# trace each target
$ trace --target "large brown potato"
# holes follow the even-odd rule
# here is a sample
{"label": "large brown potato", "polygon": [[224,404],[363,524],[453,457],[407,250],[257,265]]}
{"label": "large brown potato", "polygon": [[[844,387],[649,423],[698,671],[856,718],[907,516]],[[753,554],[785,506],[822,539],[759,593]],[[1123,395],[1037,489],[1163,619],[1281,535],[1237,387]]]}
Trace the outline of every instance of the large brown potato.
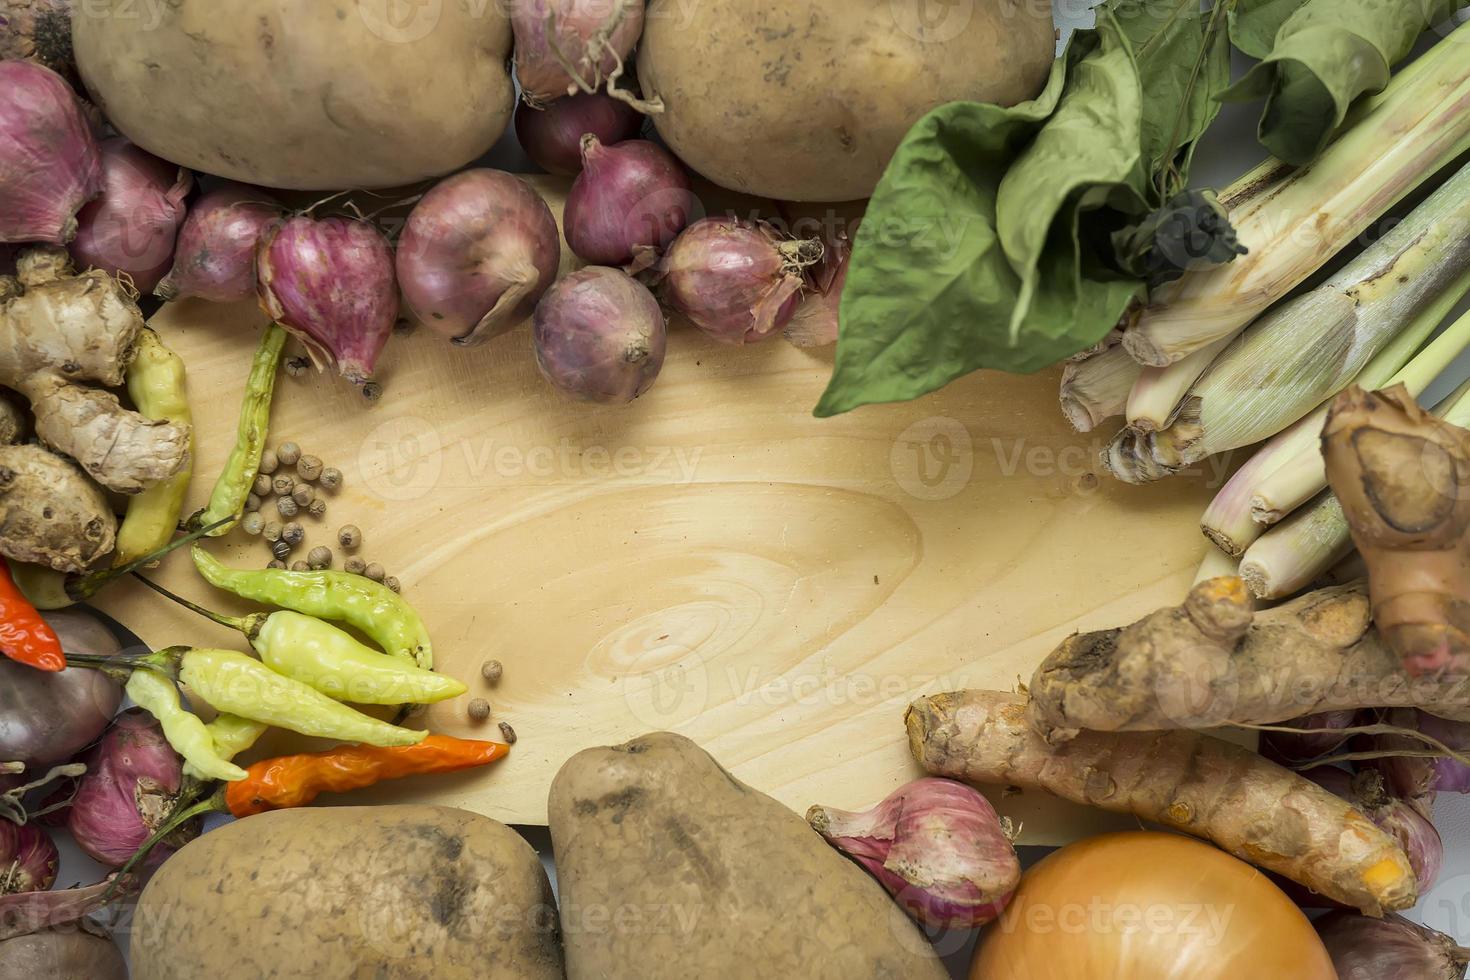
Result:
{"label": "large brown potato", "polygon": [[667,111],[653,117],[660,134],[686,163],[718,184],[747,193],[794,201],[839,201],[869,197],[905,132],[927,111],[949,101],[974,100],[1011,104],[1033,98],[1044,85],[1056,48],[1049,0],[754,0],[651,0],[639,60],[639,75],[647,94],[663,99]]}
{"label": "large brown potato", "polygon": [[875,880],[827,844],[796,813],[735,779],[694,743],[681,736],[661,732],[616,747],[586,750],[567,762],[554,780],[549,799],[550,823],[557,863],[570,980],[690,980],[694,978],[755,978],[941,980],[948,976],[924,937]]}
{"label": "large brown potato", "polygon": [[179,980],[265,978],[287,980],[559,980],[564,977],[552,890],[534,850],[516,832],[486,817],[454,808],[423,806],[290,809],[253,816],[205,834],[168,859],[143,892],[136,912],[131,940],[132,980]]}
{"label": "large brown potato", "polygon": [[264,186],[308,190],[395,186],[448,173],[484,154],[506,129],[515,99],[507,68],[512,31],[499,3],[469,4],[445,0],[406,4],[391,0],[90,0],[75,6],[73,30],[77,63],[89,92],[120,131],[148,151],[186,167]]}

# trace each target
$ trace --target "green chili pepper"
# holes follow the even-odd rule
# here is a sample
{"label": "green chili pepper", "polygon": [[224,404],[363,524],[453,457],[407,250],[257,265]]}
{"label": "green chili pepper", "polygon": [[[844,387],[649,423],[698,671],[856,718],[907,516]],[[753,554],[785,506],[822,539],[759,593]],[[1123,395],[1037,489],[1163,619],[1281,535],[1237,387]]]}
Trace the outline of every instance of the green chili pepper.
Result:
{"label": "green chili pepper", "polygon": [[201,719],[183,707],[177,686],[171,680],[153,671],[140,669],[133,672],[127,681],[126,692],[133,701],[153,715],[160,723],[166,740],[185,760],[188,765],[203,778],[233,781],[245,779],[247,774],[243,769],[218,756],[211,733]]}
{"label": "green chili pepper", "polygon": [[242,514],[266,444],[275,378],[286,339],[286,333],[279,325],[273,324],[266,329],[253,361],[240,414],[236,443],[225,467],[217,481],[207,507],[191,519],[190,528],[208,525],[227,518],[232,520],[220,529],[209,534],[213,537],[227,533]]}
{"label": "green chili pepper", "polygon": [[391,656],[409,659],[425,670],[431,670],[433,663],[431,641],[420,617],[402,597],[385,586],[360,575],[334,571],[293,572],[279,569],[232,569],[219,562],[198,545],[192,550],[196,567],[209,584],[244,598],[323,619],[346,623],[369,637]]}
{"label": "green chili pepper", "polygon": [[217,623],[242,632],[267,666],[277,673],[300,682],[336,700],[359,704],[390,705],[435,703],[463,695],[468,688],[456,679],[419,668],[367,647],[345,631],[320,620],[294,611],[261,612],[240,618],[224,616],[181,597],[140,575],[141,582],[168,598]]}
{"label": "green chili pepper", "polygon": [[175,475],[130,498],[125,519],[117,532],[115,565],[126,565],[167,545],[176,532],[192,472],[192,418],[185,390],[185,371],[182,359],[166,347],[152,329],[145,329],[140,333],[135,356],[127,370],[127,388],[137,410],[147,418],[178,423],[189,428],[191,443],[183,468]]}
{"label": "green chili pepper", "polygon": [[178,677],[204,701],[219,710],[307,735],[368,744],[381,747],[418,744],[427,733],[401,728],[367,716],[339,703],[297,681],[278,675],[260,662],[239,652],[211,649],[191,649],[182,653]]}

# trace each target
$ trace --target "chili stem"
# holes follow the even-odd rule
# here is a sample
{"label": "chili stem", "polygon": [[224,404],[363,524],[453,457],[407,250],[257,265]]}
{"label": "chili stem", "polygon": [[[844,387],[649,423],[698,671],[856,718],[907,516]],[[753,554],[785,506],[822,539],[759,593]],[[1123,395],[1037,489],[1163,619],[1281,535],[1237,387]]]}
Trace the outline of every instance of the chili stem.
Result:
{"label": "chili stem", "polygon": [[[196,802],[189,801],[181,794],[174,811],[154,833],[144,841],[117,873],[117,880],[123,880],[140,862],[144,861],[155,846],[190,820],[213,812],[228,813],[222,787],[204,800]],[[110,898],[112,893],[110,889],[106,897]]]}
{"label": "chili stem", "polygon": [[145,585],[166,598],[219,625],[240,631],[252,639],[259,631],[259,621],[265,617],[257,615],[246,617],[231,617],[215,612],[176,594],[138,572],[133,572],[134,576]]}
{"label": "chili stem", "polygon": [[170,542],[162,548],[117,567],[90,573],[67,583],[66,590],[69,597],[78,602],[88,599],[116,578],[135,572],[150,564],[159,560],[178,548],[191,543],[230,522],[234,518],[225,518],[193,531]]}

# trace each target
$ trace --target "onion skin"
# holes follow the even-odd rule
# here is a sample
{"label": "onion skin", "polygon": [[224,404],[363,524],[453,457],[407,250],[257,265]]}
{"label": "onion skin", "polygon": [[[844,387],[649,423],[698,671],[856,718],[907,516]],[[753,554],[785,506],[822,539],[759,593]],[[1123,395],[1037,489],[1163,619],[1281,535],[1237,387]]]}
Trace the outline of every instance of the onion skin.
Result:
{"label": "onion skin", "polygon": [[602,93],[580,93],[550,102],[543,109],[523,101],[516,113],[515,123],[518,140],[531,160],[548,173],[563,176],[577,175],[583,169],[582,140],[585,135],[594,135],[602,144],[611,145],[633,139],[641,132],[644,121],[643,115],[625,102]]}
{"label": "onion skin", "polygon": [[[101,736],[117,711],[122,695],[120,686],[100,671],[72,667],[58,673],[45,673],[0,657],[0,761],[25,763],[28,775],[42,775],[46,767],[69,760]],[[68,652],[113,657],[120,649],[114,637],[99,621],[81,610],[48,611],[46,618]]]}
{"label": "onion skin", "polygon": [[765,341],[793,318],[805,286],[803,270],[821,258],[823,246],[815,240],[787,240],[768,224],[714,216],[695,223],[680,235],[656,269],[665,300],[715,341],[737,345]]}
{"label": "onion skin", "polygon": [[21,826],[0,818],[0,895],[10,895],[28,892],[43,892],[51,888],[57,878],[59,863],[59,852],[56,845],[42,828],[31,822]]}
{"label": "onion skin", "polygon": [[864,867],[918,922],[932,927],[968,929],[988,923],[1000,915],[1020,880],[1022,871],[1013,846],[989,801],[975,789],[954,781],[928,776],[902,787],[870,810],[860,814],[826,807],[811,807],[805,818],[829,843]]}
{"label": "onion skin", "polygon": [[667,330],[662,310],[648,289],[619,270],[594,266],[581,269],[555,283],[536,308],[533,331],[537,363],[544,377],[562,391],[578,399],[607,404],[627,404],[645,393],[656,380],[665,359]]}
{"label": "onion skin", "polygon": [[1321,713],[1282,723],[1280,727],[1286,727],[1310,730],[1306,733],[1291,733],[1269,732],[1262,733],[1260,741],[1260,754],[1266,758],[1290,768],[1321,758],[1335,751],[1350,738],[1339,730],[1353,726],[1357,713],[1354,709]]}
{"label": "onion skin", "polygon": [[0,943],[0,980],[36,980],[41,977],[50,980],[128,980],[127,966],[120,951],[109,939],[81,931],[70,930],[63,932],[44,932],[11,939]]}
{"label": "onion skin", "polygon": [[265,313],[304,343],[317,369],[332,367],[353,384],[363,386],[369,382],[399,314],[399,301],[392,247],[380,232],[367,222],[340,217],[317,219],[301,214],[269,229],[257,250],[258,296]]}
{"label": "onion skin", "polygon": [[1449,936],[1416,924],[1396,914],[1378,920],[1349,911],[1336,911],[1317,920],[1318,933],[1329,952],[1339,980],[1462,980],[1470,963],[1470,951],[1458,946]]}
{"label": "onion skin", "polygon": [[[595,90],[625,62],[642,33],[645,15],[645,0],[512,0],[510,16],[515,38],[515,73],[525,99],[533,104],[544,104],[578,90]],[[554,20],[556,45],[579,76],[575,81],[549,44],[548,28]]]}
{"label": "onion skin", "polygon": [[832,240],[825,243],[823,259],[810,279],[811,293],[801,300],[782,335],[797,348],[807,349],[831,346],[839,340],[841,298],[846,284],[852,249],[851,242],[845,234],[839,234]]}
{"label": "onion skin", "polygon": [[[68,814],[68,827],[80,848],[93,859],[110,868],[120,868],[173,812],[182,780],[182,760],[165,739],[160,724],[145,712],[135,708],[121,714],[85,760],[89,771],[82,776]],[[173,850],[167,844],[159,849],[159,859]]]}
{"label": "onion skin", "polygon": [[78,214],[79,229],[69,249],[79,269],[98,268],[114,276],[128,276],[140,292],[151,293],[172,265],[177,232],[185,217],[185,201],[193,186],[192,173],[155,157],[120,136],[101,142],[103,185],[102,194],[84,207]]}
{"label": "onion skin", "polygon": [[1331,960],[1306,916],[1257,869],[1203,842],[1173,834],[1136,832],[1096,836],[1060,849],[1030,868],[1000,920],[982,932],[971,968],[970,980],[1239,980],[1243,978],[1282,980],[1337,980]]}
{"label": "onion skin", "polygon": [[102,166],[99,145],[72,89],[59,74],[33,62],[14,60],[0,62],[0,242],[38,242],[65,246],[77,235],[77,212],[102,191]]}
{"label": "onion skin", "polygon": [[256,296],[256,254],[258,245],[271,226],[283,219],[282,208],[263,191],[240,184],[229,183],[203,195],[189,210],[178,233],[173,266],[154,290],[155,295],[166,301],[194,297],[217,303],[241,302]]}
{"label": "onion skin", "polygon": [[703,210],[682,165],[663,148],[649,141],[633,140],[606,147],[595,135],[588,134],[582,141],[583,170],[573,184],[566,201],[564,217],[566,239],[573,252],[588,263],[626,267],[645,249],[665,250]]}
{"label": "onion skin", "polygon": [[475,169],[450,177],[427,192],[410,214],[396,252],[396,275],[405,300],[419,321],[462,346],[476,346],[505,333],[532,315],[536,305],[556,278],[561,256],[560,234],[548,204],[524,180],[499,170]]}

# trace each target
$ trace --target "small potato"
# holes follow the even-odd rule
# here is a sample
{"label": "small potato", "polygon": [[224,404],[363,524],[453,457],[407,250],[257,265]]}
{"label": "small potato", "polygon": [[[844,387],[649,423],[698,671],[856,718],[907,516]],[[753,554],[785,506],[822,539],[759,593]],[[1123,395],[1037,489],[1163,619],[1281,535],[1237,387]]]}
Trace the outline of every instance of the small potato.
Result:
{"label": "small potato", "polygon": [[377,806],[373,807],[320,807],[270,812],[225,825],[194,840],[165,862],[140,896],[131,937],[132,980],[187,980],[267,977],[286,980],[562,980],[565,976],[551,887],[534,849],[509,827],[468,811],[433,806]]}

